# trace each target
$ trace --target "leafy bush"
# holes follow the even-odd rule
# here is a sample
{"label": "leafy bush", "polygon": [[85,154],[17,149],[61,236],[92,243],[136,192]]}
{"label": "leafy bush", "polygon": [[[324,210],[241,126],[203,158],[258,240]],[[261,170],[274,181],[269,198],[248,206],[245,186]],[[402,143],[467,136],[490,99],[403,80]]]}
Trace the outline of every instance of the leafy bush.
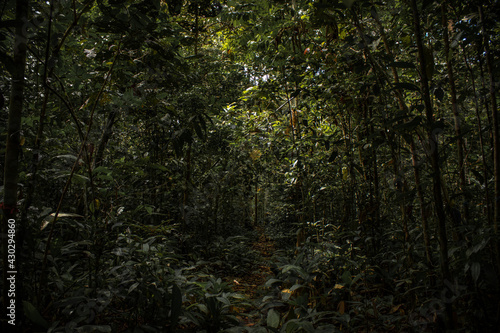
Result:
{"label": "leafy bush", "polygon": [[230,286],[219,278],[218,279],[209,276],[205,282],[199,282],[196,278],[189,282],[186,291],[187,298],[192,300],[185,310],[180,324],[197,327],[198,332],[216,333],[223,329],[233,327],[239,325],[239,321],[236,317],[237,312],[234,310],[238,306],[248,305],[245,301],[245,296],[232,292]]}

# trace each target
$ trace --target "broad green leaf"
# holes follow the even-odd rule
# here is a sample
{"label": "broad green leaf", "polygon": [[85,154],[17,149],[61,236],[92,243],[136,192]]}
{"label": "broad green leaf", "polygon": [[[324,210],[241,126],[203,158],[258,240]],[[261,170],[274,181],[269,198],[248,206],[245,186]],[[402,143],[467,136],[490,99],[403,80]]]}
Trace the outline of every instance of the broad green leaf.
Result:
{"label": "broad green leaf", "polygon": [[350,285],[352,282],[352,277],[350,271],[346,271],[342,274],[341,278],[343,282],[347,285]]}
{"label": "broad green leaf", "polygon": [[207,309],[209,308],[204,304],[195,304],[196,308],[197,306],[199,310],[206,314],[208,314],[211,312]]}
{"label": "broad green leaf", "polygon": [[299,326],[297,322],[297,320],[291,320],[287,322],[283,325],[287,326],[285,328],[285,332],[288,333],[296,332],[296,329],[300,327]]}
{"label": "broad green leaf", "polygon": [[244,300],[246,299],[245,295],[241,294],[234,294],[230,296],[235,299]]}
{"label": "broad green leaf", "polygon": [[232,305],[231,304],[231,303],[227,298],[222,296],[219,296],[215,298],[220,302],[223,303],[228,306]]}
{"label": "broad green leaf", "polygon": [[270,309],[267,315],[267,324],[269,327],[278,328],[280,320],[280,316],[278,312],[274,309]]}
{"label": "broad green leaf", "polygon": [[300,277],[305,278],[308,276],[308,273],[304,271],[305,270],[300,267],[295,265],[287,265],[282,268],[282,273],[284,274],[290,271],[292,271],[299,275]]}
{"label": "broad green leaf", "polygon": [[286,301],[287,300],[289,300],[292,294],[292,291],[289,289],[284,289],[282,290],[281,291],[281,298]]}
{"label": "broad green leaf", "polygon": [[274,285],[272,284],[278,283],[282,283],[283,281],[279,279],[274,278],[270,278],[272,279],[267,280],[264,286],[268,287],[272,287]]}
{"label": "broad green leaf", "polygon": [[290,288],[290,291],[294,292],[293,291],[306,286],[300,284],[296,284],[294,285]]}

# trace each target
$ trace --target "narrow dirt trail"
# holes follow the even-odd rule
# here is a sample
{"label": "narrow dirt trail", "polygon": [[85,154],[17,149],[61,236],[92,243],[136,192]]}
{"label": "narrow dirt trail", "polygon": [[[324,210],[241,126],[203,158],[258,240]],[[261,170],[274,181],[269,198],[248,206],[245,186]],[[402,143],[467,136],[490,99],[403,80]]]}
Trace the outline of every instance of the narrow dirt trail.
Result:
{"label": "narrow dirt trail", "polygon": [[259,239],[252,244],[252,248],[259,253],[261,259],[259,263],[257,263],[252,273],[234,277],[230,277],[228,282],[232,284],[233,290],[246,296],[252,306],[244,307],[236,311],[243,315],[237,317],[245,323],[245,326],[253,326],[257,324],[260,319],[260,316],[258,306],[258,300],[265,295],[266,291],[264,285],[269,277],[273,274],[270,268],[271,258],[275,250],[273,242],[266,238],[263,228],[257,227],[256,229],[259,235]]}

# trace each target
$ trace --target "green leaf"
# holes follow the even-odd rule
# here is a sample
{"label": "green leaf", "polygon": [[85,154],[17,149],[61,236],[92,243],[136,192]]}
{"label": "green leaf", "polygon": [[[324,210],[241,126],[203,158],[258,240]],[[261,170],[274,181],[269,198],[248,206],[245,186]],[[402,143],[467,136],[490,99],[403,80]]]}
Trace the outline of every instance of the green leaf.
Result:
{"label": "green leaf", "polygon": [[[42,222],[40,229],[42,230],[47,227],[47,225],[53,222],[54,222],[55,217],[55,213],[51,213],[48,217],[47,215]],[[72,213],[59,213],[57,217],[58,219],[63,217],[80,218],[84,218],[84,216]]]}
{"label": "green leaf", "polygon": [[216,298],[220,303],[224,303],[225,305],[230,306],[231,304],[231,302],[225,297],[221,296],[217,296]]}
{"label": "green leaf", "polygon": [[361,275],[359,274],[357,275],[352,279],[351,284],[352,285],[354,285],[361,277]]}
{"label": "green leaf", "polygon": [[149,215],[151,215],[153,212],[154,211],[154,207],[153,207],[149,205],[145,205],[144,208],[148,214]]}
{"label": "green leaf", "polygon": [[279,279],[274,278],[270,278],[272,279],[267,280],[264,286],[268,287],[272,287],[273,284],[278,283],[282,283],[283,281]]}
{"label": "green leaf", "polygon": [[267,316],[267,326],[274,328],[278,328],[280,320],[280,316],[278,312],[276,310],[272,309],[270,309]]}
{"label": "green leaf", "polygon": [[98,167],[94,169],[93,168],[93,173],[98,174],[96,173],[101,173],[108,174],[112,172],[110,169],[102,166],[100,166]]}
{"label": "green leaf", "polygon": [[207,309],[209,308],[204,304],[195,304],[196,307],[205,314],[209,314],[211,312]]}
{"label": "green leaf", "polygon": [[49,323],[44,319],[35,307],[34,305],[27,301],[23,301],[23,308],[25,316],[32,322],[37,325],[46,329],[49,327]]}
{"label": "green leaf", "polygon": [[297,289],[304,287],[305,286],[300,284],[297,284],[293,285],[290,289],[291,292]]}
{"label": "green leaf", "polygon": [[165,172],[169,170],[168,168],[160,164],[152,164],[151,167],[161,171]]}
{"label": "green leaf", "polygon": [[308,332],[311,333],[317,332],[316,331],[314,327],[311,322],[310,322],[305,321],[300,323],[300,326]]}
{"label": "green leaf", "polygon": [[342,275],[341,280],[342,278],[342,280],[346,285],[350,285],[352,282],[352,277],[350,271],[345,271]]}
{"label": "green leaf", "polygon": [[245,295],[241,294],[232,294],[231,297],[235,299],[244,300],[246,299]]}
{"label": "green leaf", "polygon": [[292,271],[301,276],[299,277],[306,278],[308,275],[308,273],[304,271],[301,267],[294,265],[287,265],[283,267],[282,272],[284,274],[288,272],[288,271]]}
{"label": "green leaf", "polygon": [[129,294],[138,287],[140,283],[138,282],[137,282],[133,284],[129,287],[128,291],[128,295]]}
{"label": "green leaf", "polygon": [[64,155],[58,155],[53,158],[55,158],[68,159],[66,160],[74,161],[78,158],[77,157],[76,155],[66,154]]}
{"label": "green leaf", "polygon": [[290,320],[284,325],[286,325],[286,329],[285,332],[288,333],[296,332],[296,329],[300,327],[297,322],[297,320]]}

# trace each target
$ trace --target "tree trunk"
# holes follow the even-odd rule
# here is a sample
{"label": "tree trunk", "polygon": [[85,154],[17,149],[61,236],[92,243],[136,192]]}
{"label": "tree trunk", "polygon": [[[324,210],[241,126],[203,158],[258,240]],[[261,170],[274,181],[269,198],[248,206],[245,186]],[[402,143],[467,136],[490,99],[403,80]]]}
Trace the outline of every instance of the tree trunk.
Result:
{"label": "tree trunk", "polygon": [[182,202],[181,212],[182,214],[183,228],[186,228],[187,226],[186,208],[188,204],[189,200],[190,187],[191,181],[191,150],[192,144],[188,143],[187,151],[185,156],[186,162],[185,176],[183,193]]}
{"label": "tree trunk", "polygon": [[495,81],[493,67],[493,62],[489,46],[489,33],[487,32],[483,10],[483,6],[479,5],[479,13],[482,26],[483,42],[486,57],[486,61],[489,78],[489,86],[493,131],[493,143],[494,165],[494,189],[495,193],[494,198],[494,220],[495,244],[497,268],[500,272],[500,243],[498,240],[498,227],[500,223],[500,139],[498,113],[495,89]]}
{"label": "tree trunk", "polygon": [[116,115],[118,112],[118,110],[114,109],[109,113],[108,117],[105,128],[104,127],[103,133],[96,152],[94,163],[94,167],[96,167],[101,166],[104,155],[104,151],[108,142],[111,137],[113,132],[112,128],[115,122]]}
{"label": "tree trunk", "polygon": [[[389,82],[389,78],[385,71],[375,59],[372,55],[369,46],[370,43],[366,40],[362,25],[355,10],[353,8],[352,13],[356,29],[361,40],[363,40],[365,57],[368,59],[374,71],[378,74],[380,78],[386,78]],[[395,186],[400,192],[401,198],[405,198],[406,186],[406,181],[404,175],[400,168],[401,162],[397,150],[397,144],[396,140],[388,140],[390,145],[395,181]],[[410,237],[408,225],[409,218],[407,212],[407,205],[406,200],[400,200],[400,208],[402,225],[404,237],[404,242],[403,247],[405,250],[409,248],[407,245],[410,241]],[[389,47],[385,33],[381,23],[378,19],[374,19],[379,27],[384,45],[388,55],[392,57],[392,53]],[[407,109],[402,93],[399,89],[394,89],[399,103],[400,109],[405,110]],[[399,83],[399,79],[396,68],[392,67],[392,71],[395,83]],[[408,262],[411,263],[411,253],[408,253]]]}
{"label": "tree trunk", "polygon": [[[452,283],[451,275],[449,267],[448,248],[447,240],[446,219],[443,201],[441,181],[441,173],[439,163],[439,155],[437,135],[433,129],[434,119],[429,87],[429,80],[426,69],[428,65],[425,57],[420,24],[420,16],[417,8],[417,4],[416,0],[411,0],[410,2],[413,16],[415,40],[417,45],[420,68],[421,90],[424,102],[426,113],[428,132],[429,152],[433,174],[433,195],[437,221],[441,272],[445,289],[444,293],[450,293],[449,287]],[[453,320],[453,312],[451,302],[446,302],[445,307],[445,324],[447,329],[453,329],[454,325]]]}
{"label": "tree trunk", "polygon": [[254,219],[254,227],[255,229],[258,225],[258,182],[256,178],[255,182],[254,203],[254,214],[255,212]]}
{"label": "tree trunk", "polygon": [[[425,212],[425,202],[423,192],[423,190],[420,179],[420,173],[417,153],[416,152],[414,139],[411,135],[409,139],[412,164],[414,172],[414,176],[417,195],[420,205],[420,213],[422,221],[422,230],[427,263],[429,267],[433,267],[432,260],[432,255],[427,215]],[[383,25],[377,17],[374,18],[379,28],[386,52],[390,56],[391,60],[394,60],[393,52],[390,48]],[[409,111],[401,91],[398,87],[395,91],[398,101],[400,110],[409,112]],[[400,82],[398,73],[396,67],[391,67],[395,85]]]}
{"label": "tree trunk", "polygon": [[[8,119],[8,128],[6,144],[4,175],[4,188],[3,209],[2,234],[5,236],[8,232],[8,222],[16,221],[19,162],[19,156],[21,149],[21,124],[23,108],[23,94],[27,44],[27,29],[29,0],[16,0],[15,37],[13,51],[13,66],[11,69],[12,81],[10,96],[10,101]],[[8,298],[8,286],[11,286],[6,277],[13,275],[6,272],[17,272],[19,275],[20,266],[18,261],[8,262],[7,250],[8,250],[6,238],[3,242],[3,258],[4,262],[3,271],[3,302],[4,310],[13,300],[16,307],[16,324],[18,325],[21,319],[22,313],[22,301],[19,295],[22,294],[21,286],[17,284],[16,293],[18,298]],[[20,246],[17,246],[15,259],[20,259]],[[5,331],[10,331],[9,328],[4,327]],[[21,279],[17,279],[18,284]],[[19,229],[18,225],[15,229]]]}
{"label": "tree trunk", "polygon": [[[420,173],[420,166],[418,161],[415,147],[415,143],[413,139],[411,139],[410,144],[410,149],[412,157],[412,164],[414,171],[415,185],[420,205],[420,214],[422,221],[422,229],[424,244],[425,251],[427,262],[429,268],[433,267],[431,244],[429,233],[429,226],[427,216],[425,209],[425,201],[421,182]],[[432,281],[431,279],[431,284],[433,284]]]}
{"label": "tree trunk", "polygon": [[[487,222],[488,226],[493,224],[493,215],[491,209],[491,204],[490,191],[488,179],[489,179],[489,174],[487,165],[488,164],[484,162],[487,161],[485,150],[485,144],[483,136],[483,128],[481,116],[480,106],[480,102],[478,96],[478,91],[476,86],[476,82],[473,69],[471,65],[471,60],[467,56],[464,48],[462,53],[464,58],[464,62],[470,74],[470,79],[473,95],[474,105],[477,122],[478,131],[480,148],[480,155],[483,162],[482,165],[484,188],[486,206]],[[489,110],[486,108],[486,112]]]}
{"label": "tree trunk", "polygon": [[[455,134],[457,138],[457,146],[458,150],[457,153],[459,173],[460,187],[461,193],[464,193],[464,212],[465,222],[467,222],[469,218],[469,213],[466,195],[466,184],[464,164],[464,145],[460,125],[460,119],[458,111],[457,95],[454,74],[452,58],[450,56],[450,47],[447,14],[447,1],[443,1],[441,6],[442,10],[442,24],[443,28],[444,50],[449,83],[450,87],[451,104],[454,121]],[[454,231],[453,232],[455,238],[460,241],[463,237],[460,231],[456,230],[461,226],[458,225],[459,221],[452,216],[451,220],[453,224]],[[457,209],[453,207],[448,207],[451,209]]]}

